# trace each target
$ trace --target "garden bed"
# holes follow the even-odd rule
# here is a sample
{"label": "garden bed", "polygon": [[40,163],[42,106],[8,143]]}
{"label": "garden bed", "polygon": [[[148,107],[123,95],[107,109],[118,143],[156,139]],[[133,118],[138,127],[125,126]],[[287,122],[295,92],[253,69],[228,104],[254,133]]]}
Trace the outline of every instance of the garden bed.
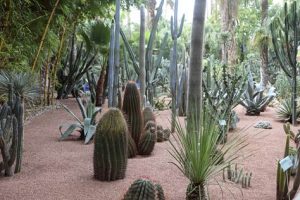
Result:
{"label": "garden bed", "polygon": [[[95,199],[108,200],[117,200],[121,199],[129,186],[136,178],[146,177],[161,184],[168,200],[181,200],[185,199],[185,193],[188,181],[172,163],[173,159],[168,152],[169,146],[169,142],[159,143],[156,144],[154,151],[150,157],[137,157],[129,160],[125,179],[112,182],[102,182],[94,180],[93,175],[93,144],[87,145],[83,145],[83,141],[71,140],[58,142],[59,134],[58,128],[60,124],[67,122],[73,122],[72,117],[62,109],[50,110],[37,117],[33,118],[25,127],[25,138],[23,164],[21,173],[9,178],[5,177],[0,177],[0,200],[22,200],[35,199],[48,200],[52,199],[89,200]],[[246,116],[244,108],[238,107],[237,112],[241,119],[238,125],[238,130],[249,125],[251,127],[246,131],[249,136],[249,146],[246,148],[250,151],[255,150],[253,156],[244,159],[239,165],[247,171],[251,171],[253,175],[250,189],[241,189],[240,185],[233,184],[228,181],[225,185],[221,179],[219,183],[223,186],[224,199],[235,199],[230,193],[232,192],[236,199],[256,199],[271,200],[275,199],[276,191],[276,160],[282,158],[284,149],[285,135],[281,123],[274,120],[275,112],[273,108],[269,108],[258,117]],[[256,122],[262,120],[266,120],[272,123],[273,129],[265,130],[261,133],[257,135],[257,133],[263,129],[256,129],[252,127]],[[157,120],[158,124],[165,125],[169,124],[170,110],[158,112]],[[222,192],[217,184],[209,187],[211,199],[222,199]],[[74,99],[62,100],[66,105],[79,114],[79,109]]]}

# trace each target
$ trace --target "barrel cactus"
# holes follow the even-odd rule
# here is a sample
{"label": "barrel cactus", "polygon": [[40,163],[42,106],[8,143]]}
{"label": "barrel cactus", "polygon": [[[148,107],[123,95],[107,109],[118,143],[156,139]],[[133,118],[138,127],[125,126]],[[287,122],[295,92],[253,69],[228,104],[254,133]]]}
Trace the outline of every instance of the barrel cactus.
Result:
{"label": "barrel cactus", "polygon": [[116,108],[111,108],[103,115],[98,124],[97,127],[94,140],[94,175],[96,179],[103,181],[112,181],[124,178],[127,166],[128,152],[128,130],[126,122],[120,110]]}
{"label": "barrel cactus", "polygon": [[135,142],[136,145],[138,145],[143,129],[143,118],[141,109],[140,94],[135,82],[131,81],[129,81],[126,86],[123,99],[123,105],[122,109],[127,119],[130,134]]}
{"label": "barrel cactus", "polygon": [[169,140],[171,132],[172,131],[168,128],[167,128],[163,130],[164,135],[164,139],[165,141]]}
{"label": "barrel cactus", "polygon": [[166,139],[164,139],[164,134],[163,130],[159,129],[157,129],[157,142],[162,142]]}
{"label": "barrel cactus", "polygon": [[142,136],[140,140],[139,147],[138,145],[138,150],[140,155],[150,155],[152,152],[154,148],[156,141],[156,131],[152,126],[151,128],[146,130]]}
{"label": "barrel cactus", "polygon": [[128,158],[132,158],[136,156],[137,154],[137,149],[136,145],[134,141],[130,135],[128,135]]}
{"label": "barrel cactus", "polygon": [[154,121],[155,123],[155,116],[151,107],[145,107],[143,111],[144,123],[145,124],[149,121]]}
{"label": "barrel cactus", "polygon": [[124,200],[163,200],[165,199],[163,191],[161,186],[154,185],[151,181],[144,179],[138,179],[132,184],[126,193],[123,199]]}

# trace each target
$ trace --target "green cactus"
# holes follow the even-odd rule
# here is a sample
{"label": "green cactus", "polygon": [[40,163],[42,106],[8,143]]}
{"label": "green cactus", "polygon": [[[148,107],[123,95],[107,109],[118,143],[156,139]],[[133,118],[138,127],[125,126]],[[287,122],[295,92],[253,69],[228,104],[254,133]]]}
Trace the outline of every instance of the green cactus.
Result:
{"label": "green cactus", "polygon": [[132,158],[136,156],[137,154],[137,149],[136,145],[134,141],[130,135],[128,135],[128,158]]}
{"label": "green cactus", "polygon": [[127,155],[128,147],[128,131],[126,122],[120,110],[116,108],[111,108],[103,115],[98,124],[95,135],[94,144],[94,175],[96,179],[103,181],[113,181],[118,179],[122,179],[125,177],[125,173],[127,166],[128,153]]}
{"label": "green cactus", "polygon": [[168,128],[163,130],[164,135],[164,139],[165,141],[169,140],[171,132],[172,131]]}
{"label": "green cactus", "polygon": [[145,107],[143,111],[144,123],[145,124],[149,121],[154,121],[155,123],[156,119],[155,121],[155,116],[151,107]]}
{"label": "green cactus", "polygon": [[139,179],[135,181],[134,182],[130,187],[126,193],[123,199],[124,200],[163,200],[165,199],[163,191],[161,186],[157,184],[158,185],[154,185],[151,181],[143,179]]}
{"label": "green cactus", "polygon": [[122,109],[127,118],[128,125],[130,134],[135,142],[136,145],[140,144],[139,143],[140,137],[142,133],[143,127],[143,118],[141,110],[140,94],[137,87],[135,82],[131,81],[129,81],[126,86],[124,95],[123,100],[123,107]]}
{"label": "green cactus", "polygon": [[10,106],[7,105],[7,104],[3,104],[5,105],[1,106],[0,113],[0,150],[2,154],[2,162],[0,162],[0,174],[4,169],[5,176],[12,176],[14,173],[13,168],[12,168],[16,158],[17,154],[18,132],[18,123],[16,118],[12,113]]}
{"label": "green cactus", "polygon": [[157,142],[163,142],[164,140],[164,134],[163,130],[157,130]]}
{"label": "green cactus", "polygon": [[144,134],[142,136],[140,140],[139,146],[138,147],[138,151],[140,155],[150,155],[152,152],[154,148],[156,141],[156,131],[152,126],[151,128],[146,130]]}

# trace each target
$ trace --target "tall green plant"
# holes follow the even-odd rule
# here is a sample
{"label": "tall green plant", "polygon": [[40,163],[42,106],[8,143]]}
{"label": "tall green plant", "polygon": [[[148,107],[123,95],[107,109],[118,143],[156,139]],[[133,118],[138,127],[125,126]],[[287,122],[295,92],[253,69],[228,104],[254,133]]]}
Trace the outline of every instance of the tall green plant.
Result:
{"label": "tall green plant", "polygon": [[203,107],[201,111],[201,116],[194,114],[190,116],[188,125],[183,126],[176,120],[176,131],[174,135],[174,140],[170,140],[172,148],[170,153],[175,160],[174,163],[178,168],[190,181],[186,194],[186,200],[208,200],[207,189],[208,182],[212,180],[221,173],[228,165],[230,163],[234,161],[238,158],[237,152],[238,152],[247,146],[245,137],[241,136],[235,136],[228,142],[224,145],[219,146],[219,134],[217,130],[217,121],[211,116],[211,112],[207,108]]}
{"label": "tall green plant", "polygon": [[291,106],[292,104],[292,116],[293,114],[292,124],[296,125],[297,121],[296,116],[297,100],[296,102],[297,96],[297,73],[298,73],[296,56],[297,54],[297,48],[299,44],[300,40],[300,10],[297,6],[297,1],[292,1],[289,8],[287,1],[284,5],[283,14],[281,17],[277,17],[272,20],[270,27],[271,28],[272,40],[273,45],[276,55],[281,67],[289,79],[292,89]]}

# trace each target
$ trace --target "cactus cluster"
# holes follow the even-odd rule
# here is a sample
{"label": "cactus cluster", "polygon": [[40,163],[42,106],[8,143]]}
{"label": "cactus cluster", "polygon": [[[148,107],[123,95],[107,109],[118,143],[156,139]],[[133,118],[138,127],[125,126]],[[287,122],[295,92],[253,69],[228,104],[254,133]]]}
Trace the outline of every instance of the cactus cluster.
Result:
{"label": "cactus cluster", "polygon": [[151,108],[147,106],[142,113],[141,107],[141,103],[140,94],[135,82],[131,81],[127,83],[125,90],[123,102],[123,112],[127,120],[129,132],[128,158],[134,157],[137,153],[141,155],[150,155],[154,148],[156,141],[157,136],[156,133],[156,124],[155,117]]}
{"label": "cactus cluster", "polygon": [[14,173],[12,168],[14,164],[17,154],[18,132],[18,123],[16,118],[12,113],[11,107],[9,106],[5,103],[5,104],[1,106],[0,113],[0,150],[2,153],[2,162],[0,162],[0,173],[4,170],[5,177],[6,176],[12,176]]}
{"label": "cactus cluster", "polygon": [[224,169],[223,170],[223,179],[225,182],[226,176],[227,173],[227,179],[237,184],[241,184],[242,186],[242,188],[247,188],[251,187],[251,184],[252,172],[248,172],[244,173],[242,168],[238,170],[237,164],[236,163],[234,169],[231,168],[231,165],[228,165],[228,167]]}
{"label": "cactus cluster", "polygon": [[127,167],[128,153],[128,130],[126,122],[120,110],[116,108],[111,108],[103,115],[98,124],[97,127],[94,140],[94,175],[96,179],[103,181],[113,181],[119,179],[123,179],[125,176],[125,172]]}
{"label": "cactus cluster", "polygon": [[123,200],[165,200],[164,193],[163,189],[162,189],[161,185],[157,184],[153,184],[151,181],[144,179],[139,179],[135,181],[134,182],[130,187],[124,196]]}
{"label": "cactus cluster", "polygon": [[171,130],[167,128],[166,129],[162,129],[164,128],[160,125],[158,125],[157,128],[157,142],[163,142],[168,140],[170,136],[171,132]]}

